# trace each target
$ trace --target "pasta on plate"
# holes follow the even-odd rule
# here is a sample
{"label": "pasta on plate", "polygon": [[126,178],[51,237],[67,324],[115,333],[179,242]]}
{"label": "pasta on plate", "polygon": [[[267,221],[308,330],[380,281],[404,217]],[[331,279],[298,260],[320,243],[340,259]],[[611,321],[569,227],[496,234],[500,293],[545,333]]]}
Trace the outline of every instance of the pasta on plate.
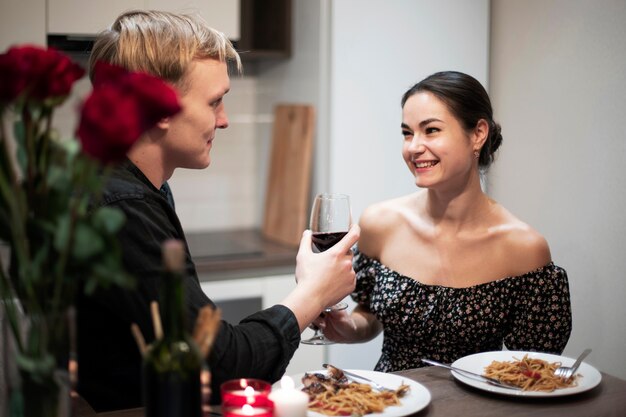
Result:
{"label": "pasta on plate", "polygon": [[304,386],[303,391],[309,394],[309,401],[308,410],[331,416],[346,416],[350,415],[361,416],[372,413],[380,413],[387,407],[401,404],[400,400],[409,390],[409,385],[402,385],[394,391],[377,391],[368,384],[349,382],[344,375],[326,375],[319,373],[306,373],[302,380]]}
{"label": "pasta on plate", "polygon": [[549,362],[541,359],[530,358],[526,354],[521,360],[507,361],[494,361],[485,368],[484,373],[485,376],[497,379],[504,383],[521,387],[524,391],[530,391],[551,392],[557,389],[574,387],[577,386],[577,375],[566,381],[561,378],[554,375],[555,370],[562,364],[559,362]]}

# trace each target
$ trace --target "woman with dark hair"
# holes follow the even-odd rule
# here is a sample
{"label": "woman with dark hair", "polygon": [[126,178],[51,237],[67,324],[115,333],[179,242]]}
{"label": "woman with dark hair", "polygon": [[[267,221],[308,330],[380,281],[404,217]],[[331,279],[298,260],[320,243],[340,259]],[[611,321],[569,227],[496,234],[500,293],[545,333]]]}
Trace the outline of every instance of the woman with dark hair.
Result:
{"label": "woman with dark hair", "polygon": [[480,171],[487,169],[502,141],[500,127],[493,119],[493,112],[488,94],[476,79],[460,72],[439,72],[428,77],[408,90],[402,98],[403,157],[420,190],[409,195],[375,204],[365,210],[360,219],[361,237],[354,259],[354,268],[357,274],[357,286],[352,296],[358,304],[352,313],[334,312],[316,321],[327,337],[338,342],[351,343],[368,341],[384,330],[382,353],[375,370],[388,372],[423,366],[419,358],[429,358],[449,363],[465,355],[502,348],[560,353],[567,343],[571,330],[571,312],[567,272],[553,263],[548,245],[544,237],[484,193],[480,181]]}

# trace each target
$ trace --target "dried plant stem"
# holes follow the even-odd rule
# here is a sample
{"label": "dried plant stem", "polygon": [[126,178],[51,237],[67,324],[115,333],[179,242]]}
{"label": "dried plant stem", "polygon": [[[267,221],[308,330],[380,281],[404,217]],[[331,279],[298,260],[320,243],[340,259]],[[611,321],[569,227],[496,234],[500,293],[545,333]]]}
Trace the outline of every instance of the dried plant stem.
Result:
{"label": "dried plant stem", "polygon": [[6,315],[8,319],[8,323],[13,333],[17,347],[20,352],[24,351],[21,328],[20,329],[18,314],[19,308],[16,304],[15,296],[15,292],[10,281],[8,276],[4,272],[4,266],[0,259],[0,294],[2,297],[2,302]]}
{"label": "dried plant stem", "polygon": [[156,301],[152,301],[150,305],[152,317],[153,325],[156,340],[161,340],[163,337],[163,330],[160,316],[159,311],[158,303]]}
{"label": "dried plant stem", "polygon": [[142,333],[139,327],[136,323],[132,323],[131,327],[131,331],[136,342],[138,346],[139,350],[143,357],[147,349],[146,343]]}

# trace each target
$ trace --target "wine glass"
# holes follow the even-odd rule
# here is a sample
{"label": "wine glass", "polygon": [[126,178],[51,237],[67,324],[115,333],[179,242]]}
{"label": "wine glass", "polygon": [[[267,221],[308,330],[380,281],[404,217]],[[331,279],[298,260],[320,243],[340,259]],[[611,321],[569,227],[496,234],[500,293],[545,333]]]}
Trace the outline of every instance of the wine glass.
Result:
{"label": "wine glass", "polygon": [[[342,194],[318,194],[315,198],[312,209],[310,220],[310,229],[312,232],[313,249],[319,253],[329,249],[342,239],[348,232],[351,225],[351,212],[349,196]],[[315,331],[314,335],[309,339],[300,341],[302,343],[316,345],[325,345],[334,343],[325,337],[321,329],[317,326],[311,325],[310,327]],[[327,307],[324,311],[328,312],[346,309],[348,305],[344,302],[340,302],[332,306]]]}

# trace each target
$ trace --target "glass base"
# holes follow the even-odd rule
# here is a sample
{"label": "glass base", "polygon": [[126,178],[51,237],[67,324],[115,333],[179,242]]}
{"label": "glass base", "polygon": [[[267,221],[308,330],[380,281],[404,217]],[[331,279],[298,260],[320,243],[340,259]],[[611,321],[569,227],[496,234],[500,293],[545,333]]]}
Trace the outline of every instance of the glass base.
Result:
{"label": "glass base", "polygon": [[[316,345],[330,345],[336,343],[326,338],[322,332],[317,326],[311,325],[309,327],[315,330],[315,334],[310,338],[305,340],[301,340],[301,344]],[[348,304],[344,302],[340,302],[323,310],[324,312],[329,313],[333,311],[338,311],[346,309],[348,306]]]}
{"label": "glass base", "polygon": [[303,344],[312,345],[329,345],[334,344],[336,343],[326,338],[323,334],[319,333],[310,338],[310,339],[305,340],[301,340],[302,345]]}
{"label": "glass base", "polygon": [[349,305],[345,302],[340,302],[332,306],[328,307],[323,311],[326,312],[338,311],[346,309],[348,306]]}

